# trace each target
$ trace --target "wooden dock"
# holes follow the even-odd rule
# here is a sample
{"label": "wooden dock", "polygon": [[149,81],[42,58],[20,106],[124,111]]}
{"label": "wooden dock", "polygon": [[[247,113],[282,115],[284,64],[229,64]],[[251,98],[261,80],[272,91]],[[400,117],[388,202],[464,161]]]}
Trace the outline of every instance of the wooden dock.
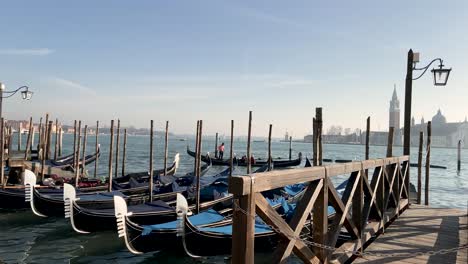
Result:
{"label": "wooden dock", "polygon": [[[364,252],[364,257],[355,259],[354,263],[459,263],[468,264],[467,252],[467,248],[443,254],[426,254],[417,256],[413,254],[454,248],[468,244],[467,211],[458,209],[432,208],[416,204],[412,204],[409,209],[405,210],[403,214],[392,223],[389,228],[367,247]],[[395,256],[390,256],[387,254],[395,254]],[[382,253],[382,257],[377,255]]]}

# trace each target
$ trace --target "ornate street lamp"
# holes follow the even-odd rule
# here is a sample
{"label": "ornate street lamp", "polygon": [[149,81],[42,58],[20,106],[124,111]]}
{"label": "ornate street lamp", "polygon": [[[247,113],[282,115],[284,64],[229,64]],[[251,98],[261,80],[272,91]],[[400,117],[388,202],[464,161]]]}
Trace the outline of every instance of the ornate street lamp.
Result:
{"label": "ornate street lamp", "polygon": [[[422,77],[433,63],[437,61],[439,62],[439,67],[431,70],[433,74],[435,86],[446,86],[451,69],[444,69],[443,60],[439,58],[432,60],[427,66],[420,68],[416,68],[416,65],[419,61],[419,53],[413,53],[411,48],[408,53],[407,62],[407,72],[405,86],[405,101],[404,124],[404,135],[403,154],[410,156],[410,139],[411,117],[412,89],[412,84],[413,80],[417,80]],[[405,182],[406,190],[410,191],[409,190],[409,170],[406,175]],[[422,71],[422,73],[417,77],[413,79],[413,71]]]}
{"label": "ornate street lamp", "polygon": [[22,86],[15,90],[11,91],[5,91],[5,86],[4,84],[0,82],[0,137],[0,182],[2,186],[6,186],[6,180],[4,177],[4,161],[3,163],[4,157],[4,124],[1,122],[2,118],[2,103],[4,98],[8,98],[14,96],[17,92],[21,91],[21,95],[23,100],[30,100],[32,97],[33,92],[29,91],[29,87],[27,86]]}

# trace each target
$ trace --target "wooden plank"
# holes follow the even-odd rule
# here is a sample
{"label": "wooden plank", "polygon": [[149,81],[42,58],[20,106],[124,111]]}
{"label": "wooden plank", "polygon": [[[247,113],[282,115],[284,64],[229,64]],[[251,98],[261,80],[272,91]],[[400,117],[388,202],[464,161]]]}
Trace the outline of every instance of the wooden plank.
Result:
{"label": "wooden plank", "polygon": [[[330,228],[329,235],[329,245],[335,246],[339,236],[342,227],[346,220],[348,220],[348,224],[351,223],[348,213],[351,206],[352,199],[349,199],[353,196],[358,185],[358,180],[360,177],[360,172],[353,172],[350,177],[342,197],[343,204],[345,205],[344,208],[339,204],[334,204],[338,202],[336,201],[341,201],[335,189],[331,184],[329,185],[330,199],[330,203],[334,206],[336,213],[336,217],[335,220]],[[358,230],[354,225],[351,234],[357,235]],[[338,222],[336,219],[339,219]]]}
{"label": "wooden plank", "polygon": [[[254,192],[260,192],[277,188],[301,182],[308,182],[323,179],[325,174],[325,167],[310,167],[308,168],[290,169],[277,171],[273,171],[255,174],[255,186]],[[245,195],[251,192],[250,187],[250,176],[234,176],[230,178],[229,187],[229,193],[240,195]]]}
{"label": "wooden plank", "polygon": [[[294,231],[275,210],[270,205],[263,196],[262,194],[256,192],[255,197],[255,202],[258,215],[268,224],[277,228],[284,237],[289,240],[292,238],[297,236]],[[291,240],[295,242],[295,248],[300,249],[294,251],[297,256],[302,260],[307,263],[317,263],[318,260],[313,253],[302,240]],[[276,264],[278,259],[274,258]],[[278,257],[278,255],[274,255],[274,257]],[[322,187],[317,189],[322,190]],[[322,180],[319,181],[323,184]]]}
{"label": "wooden plank", "polygon": [[[313,232],[313,241],[322,245],[328,245],[328,239],[327,235],[328,227],[328,196],[329,184],[327,175],[325,175],[324,183],[318,196],[315,205],[313,209],[313,225],[314,223],[312,234]],[[329,258],[329,251],[322,248],[312,247],[315,253],[321,262],[327,263]]]}
{"label": "wooden plank", "polygon": [[236,264],[254,264],[254,239],[255,223],[254,219],[255,213],[255,201],[253,193],[252,195],[240,196],[235,196],[234,199],[233,225],[232,248],[232,258],[231,263]]}
{"label": "wooden plank", "polygon": [[[310,183],[307,187],[303,196],[298,203],[293,216],[289,224],[289,225],[293,231],[295,237],[299,236],[305,223],[320,192],[323,185],[323,180],[319,180]],[[293,240],[289,240],[281,241],[278,245],[273,255],[273,263],[284,263],[287,259],[291,253],[297,241]],[[301,254],[302,257],[306,257],[306,254]],[[309,261],[309,258],[305,260]]]}

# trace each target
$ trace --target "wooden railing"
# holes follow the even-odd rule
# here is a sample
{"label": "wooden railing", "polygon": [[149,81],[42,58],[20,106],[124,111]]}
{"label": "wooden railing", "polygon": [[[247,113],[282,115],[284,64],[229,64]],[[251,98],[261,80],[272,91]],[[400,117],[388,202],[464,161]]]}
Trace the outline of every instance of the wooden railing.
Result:
{"label": "wooden railing", "polygon": [[[409,199],[409,181],[407,177],[409,168],[409,156],[401,156],[341,164],[275,171],[245,176],[233,176],[230,181],[229,192],[233,194],[235,199],[235,209],[233,219],[233,232],[232,263],[254,263],[254,216],[258,215],[279,234],[281,238],[272,255],[272,263],[280,263],[285,261],[292,252],[306,263],[325,263],[333,259],[344,262],[356,251],[361,250],[362,246],[376,233],[382,231],[389,220],[397,216],[407,207]],[[294,215],[288,224],[271,206],[260,192],[302,182],[309,182],[302,198],[298,201]],[[347,185],[341,198],[330,179],[336,176],[350,174]],[[308,242],[299,238],[307,221],[312,223],[311,234],[312,240]],[[346,230],[350,238],[337,244],[342,228]],[[332,206],[336,212],[333,216],[328,215],[328,206]],[[372,173],[372,178],[367,176]]]}

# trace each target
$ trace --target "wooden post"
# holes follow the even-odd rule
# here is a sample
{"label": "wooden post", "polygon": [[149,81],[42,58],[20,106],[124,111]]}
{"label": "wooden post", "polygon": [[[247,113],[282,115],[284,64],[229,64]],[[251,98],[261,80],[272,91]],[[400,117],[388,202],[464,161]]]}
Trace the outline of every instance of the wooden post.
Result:
{"label": "wooden post", "polygon": [[12,147],[13,137],[12,126],[9,126],[9,142],[8,147],[9,153],[11,153]]}
{"label": "wooden post", "polygon": [[425,205],[429,205],[429,186],[430,166],[430,160],[431,140],[431,121],[428,121],[427,126],[427,145],[426,150],[427,154],[426,157],[425,180]]}
{"label": "wooden post", "polygon": [[54,159],[55,161],[58,157],[58,135],[59,131],[58,124],[58,118],[56,119],[55,128],[55,142],[54,155]]}
{"label": "wooden post", "polygon": [[218,132],[216,132],[215,141],[215,148],[214,155],[215,153],[215,158],[218,158]]}
{"label": "wooden post", "polygon": [[197,195],[196,200],[196,213],[198,214],[200,211],[200,191],[201,187],[200,182],[200,176],[201,178],[200,171],[201,158],[202,148],[202,136],[203,122],[204,121],[200,120],[199,127],[198,147],[198,152],[199,150],[198,156],[197,154],[198,159],[196,171],[196,176],[197,180],[196,191]]}
{"label": "wooden post", "polygon": [[366,136],[365,145],[366,143],[365,152],[365,159],[368,160],[369,160],[369,151],[370,135],[370,115],[367,119],[366,130]]}
{"label": "wooden post", "polygon": [[169,121],[166,121],[165,137],[165,141],[164,158],[164,176],[166,176],[167,172],[167,168],[168,150],[168,137]]}
{"label": "wooden post", "polygon": [[313,118],[313,141],[313,166],[318,166],[318,157],[317,140],[317,123],[316,118]]}
{"label": "wooden post", "polygon": [[38,158],[41,159],[42,159],[41,154],[39,152],[41,148],[41,145],[43,141],[42,136],[43,129],[42,122],[42,118],[41,116],[39,125],[38,130],[38,146],[37,144]]}
{"label": "wooden post", "polygon": [[18,131],[18,151],[21,151],[22,140],[21,129],[22,125],[21,124],[23,123],[19,122]]}
{"label": "wooden post", "polygon": [[[31,136],[30,149],[29,148],[30,153],[32,152],[35,140],[35,129],[33,129],[33,132]],[[34,124],[31,125],[34,127]]]}
{"label": "wooden post", "polygon": [[228,176],[232,176],[233,168],[233,145],[234,139],[233,141],[234,133],[234,120],[231,120],[231,129],[230,146],[230,175]]}
{"label": "wooden post", "polygon": [[153,166],[153,154],[154,134],[154,122],[155,121],[151,120],[150,125],[150,151],[149,170],[149,201],[152,202],[153,200],[153,187],[154,189],[153,183],[154,179],[153,178],[154,171]]}
{"label": "wooden post", "polygon": [[48,127],[49,119],[49,115],[50,114],[46,113],[46,116],[45,120],[43,133],[42,137],[43,137],[42,141],[44,145],[43,150],[44,155],[45,159],[48,159],[47,146]]}
{"label": "wooden post", "polygon": [[322,153],[323,155],[322,132],[323,125],[322,114],[322,109],[321,107],[317,107],[316,109],[317,135],[317,139],[318,159],[318,165],[321,166],[322,166],[323,162],[323,158]]}
{"label": "wooden post", "polygon": [[125,176],[126,162],[126,155],[127,139],[127,130],[125,127],[124,132],[124,136],[123,147],[122,164],[122,176]]}
{"label": "wooden post", "polygon": [[0,153],[0,180],[3,187],[5,187],[6,183],[4,172],[4,168],[5,166],[4,162],[5,146],[5,138],[4,123],[4,119],[5,118],[1,117],[0,123],[0,128],[1,132],[0,141],[1,148]]}
{"label": "wooden post", "polygon": [[290,136],[289,141],[289,160],[292,160],[292,136]]}
{"label": "wooden post", "polygon": [[272,128],[272,124],[269,125],[269,129],[268,146],[268,155],[267,159],[268,163],[268,170],[270,171],[272,168],[272,161],[271,146],[271,142]]}
{"label": "wooden post", "polygon": [[86,155],[87,139],[87,135],[88,127],[89,126],[85,125],[84,132],[83,149],[82,155],[83,159],[82,166],[82,173],[85,173],[86,169]]}
{"label": "wooden post", "polygon": [[423,143],[423,131],[420,131],[419,140],[418,162],[418,170],[417,189],[417,203],[420,204],[421,204],[422,183],[422,161]]}
{"label": "wooden post", "polygon": [[252,111],[249,111],[249,116],[248,129],[247,154],[247,174],[250,174],[251,172],[251,134],[252,116]]}
{"label": "wooden post", "polygon": [[63,142],[63,133],[64,133],[61,125],[60,124],[59,135],[59,141],[58,156],[60,157],[62,156]]}
{"label": "wooden post", "polygon": [[74,160],[73,164],[75,165],[76,164],[76,160],[78,156],[76,152],[76,143],[77,127],[77,120],[74,120],[74,129],[73,148]]}
{"label": "wooden post", "polygon": [[[352,198],[352,219],[355,225],[358,230],[358,232],[360,243],[362,246],[362,238],[365,225],[363,217],[364,217],[363,212],[364,200],[363,181],[363,177],[362,177],[365,172],[361,171],[358,175],[359,178],[357,179],[358,183],[354,194]],[[362,251],[362,247],[361,246],[361,251]]]}
{"label": "wooden post", "polygon": [[394,131],[394,127],[389,127],[388,141],[387,144],[387,153],[386,157],[392,157],[393,155],[393,145]]}
{"label": "wooden post", "polygon": [[[95,151],[96,153],[99,149],[99,145],[98,141],[99,135],[99,121],[96,122],[95,140]],[[95,179],[97,176],[98,162],[99,158],[98,157],[95,161],[94,176]]]}
{"label": "wooden post", "polygon": [[458,141],[457,157],[457,172],[459,173],[461,170],[461,140]]}
{"label": "wooden post", "polygon": [[197,169],[197,165],[199,154],[198,146],[199,132],[200,120],[197,120],[196,138],[195,139],[195,155],[194,166],[194,170],[193,175],[196,175]]}
{"label": "wooden post", "polygon": [[49,121],[47,129],[47,138],[46,143],[47,141],[46,148],[46,159],[49,160],[51,155],[51,149],[52,133],[52,129],[53,121]]}
{"label": "wooden post", "polygon": [[30,117],[29,126],[28,135],[26,144],[25,149],[25,154],[24,159],[27,160],[30,152],[31,141],[32,137],[32,133],[34,133],[32,121],[32,117]]}
{"label": "wooden post", "polygon": [[[314,226],[313,231],[313,241],[323,245],[327,245],[328,225],[328,180],[326,176],[323,180],[323,185],[316,200],[312,210],[313,214],[313,220]],[[314,247],[313,249],[317,256],[321,261],[321,263],[328,263],[328,254],[327,250],[318,247]]]}
{"label": "wooden post", "polygon": [[81,119],[78,124],[77,141],[77,146],[76,150],[77,156],[75,167],[75,186],[77,189],[79,185],[80,173],[80,154],[81,136]]}
{"label": "wooden post", "polygon": [[108,170],[109,183],[108,184],[108,191],[111,192],[112,190],[112,176],[113,158],[113,154],[114,136],[114,120],[111,120],[110,135],[109,155]]}
{"label": "wooden post", "polygon": [[117,128],[116,145],[115,162],[115,176],[117,179],[118,175],[119,157],[120,141],[120,119],[118,119],[117,122]]}

